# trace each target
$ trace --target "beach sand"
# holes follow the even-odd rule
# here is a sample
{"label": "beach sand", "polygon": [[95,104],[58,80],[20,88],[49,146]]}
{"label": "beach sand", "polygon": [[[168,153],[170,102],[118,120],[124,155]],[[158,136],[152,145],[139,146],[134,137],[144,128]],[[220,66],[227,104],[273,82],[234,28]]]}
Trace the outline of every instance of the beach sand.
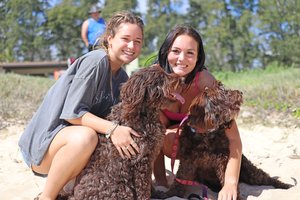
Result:
{"label": "beach sand", "polygon": [[[268,127],[260,125],[251,126],[239,126],[239,130],[241,135],[243,146],[243,152],[254,164],[263,169],[272,176],[277,176],[281,180],[287,183],[294,184],[293,178],[299,182],[300,178],[300,128],[292,127],[287,128],[283,127]],[[45,182],[44,178],[34,176],[29,168],[24,163],[17,144],[20,136],[24,129],[24,125],[12,125],[0,130],[0,190],[0,200],[31,200],[41,192]],[[240,188],[242,196],[248,200],[277,200],[281,199],[292,200],[300,200],[300,184],[287,190],[279,189],[275,189],[270,186],[251,186],[241,183]],[[195,193],[200,192],[198,187],[192,187],[188,186],[189,191]],[[218,195],[209,190],[208,192],[210,199],[216,199]],[[166,158],[166,166],[170,171],[170,160]],[[181,198],[171,197],[172,200]]]}

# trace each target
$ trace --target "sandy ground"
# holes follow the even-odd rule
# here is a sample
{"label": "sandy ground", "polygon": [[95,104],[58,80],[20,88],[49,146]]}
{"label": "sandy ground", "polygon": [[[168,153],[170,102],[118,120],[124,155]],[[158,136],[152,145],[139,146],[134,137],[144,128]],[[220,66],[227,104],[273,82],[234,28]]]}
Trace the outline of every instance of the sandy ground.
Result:
{"label": "sandy ground", "polygon": [[[254,163],[272,176],[278,176],[282,181],[293,184],[292,178],[295,178],[299,183],[300,179],[300,129],[292,127],[288,128],[272,127],[268,127],[257,125],[255,126],[240,126],[239,128],[242,139],[244,154]],[[17,142],[24,128],[22,125],[15,125],[0,130],[0,190],[0,200],[26,200],[33,199],[42,189],[45,179],[34,176],[23,161],[18,148]],[[240,186],[241,193],[246,200],[277,200],[281,199],[292,200],[300,200],[300,184],[287,190],[275,189],[270,186],[250,186],[242,183]],[[209,198],[216,199],[217,195],[209,190]],[[198,192],[198,187],[188,187],[189,190],[195,193]],[[166,158],[166,165],[170,170],[170,160]],[[180,198],[173,197],[172,200]]]}

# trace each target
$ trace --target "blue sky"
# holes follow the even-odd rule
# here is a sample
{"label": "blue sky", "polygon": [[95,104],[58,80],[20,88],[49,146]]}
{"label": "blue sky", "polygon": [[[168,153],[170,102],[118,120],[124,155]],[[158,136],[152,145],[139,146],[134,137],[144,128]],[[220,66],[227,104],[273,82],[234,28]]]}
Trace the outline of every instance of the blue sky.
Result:
{"label": "blue sky", "polygon": [[141,13],[146,13],[147,7],[147,0],[139,0],[138,3],[138,7]]}
{"label": "blue sky", "polygon": [[[149,1],[145,0],[138,0],[138,7],[141,13],[145,14],[147,10],[147,2]],[[177,6],[174,8],[178,7],[177,8],[180,14],[181,13],[186,13],[187,11],[188,5],[188,1],[186,0],[181,0],[183,1],[183,5],[179,6]]]}
{"label": "blue sky", "polygon": [[[138,10],[143,14],[145,14],[147,10],[147,2],[149,1],[145,0],[138,0]],[[178,11],[180,11],[180,13],[184,13],[186,12],[188,7],[188,3],[187,0],[181,0],[184,2],[183,5],[179,6],[177,6]],[[53,6],[57,3],[58,3],[62,0],[51,0],[49,1],[52,6]],[[99,5],[103,6],[103,0],[99,0]]]}

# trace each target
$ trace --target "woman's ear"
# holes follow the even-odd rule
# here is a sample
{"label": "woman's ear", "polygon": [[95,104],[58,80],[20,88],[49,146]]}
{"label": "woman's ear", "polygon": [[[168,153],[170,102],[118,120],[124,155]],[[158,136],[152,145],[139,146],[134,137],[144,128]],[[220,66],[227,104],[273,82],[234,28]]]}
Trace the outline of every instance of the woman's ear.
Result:
{"label": "woman's ear", "polygon": [[111,48],[111,41],[113,38],[110,34],[107,38],[108,46],[108,48]]}

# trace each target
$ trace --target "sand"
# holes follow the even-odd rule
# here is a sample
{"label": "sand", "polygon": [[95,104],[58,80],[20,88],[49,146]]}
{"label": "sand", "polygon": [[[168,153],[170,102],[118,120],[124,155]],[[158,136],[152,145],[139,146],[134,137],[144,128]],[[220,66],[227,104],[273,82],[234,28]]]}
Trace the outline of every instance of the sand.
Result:
{"label": "sand", "polygon": [[[300,128],[292,127],[287,128],[274,126],[269,127],[258,125],[246,126],[239,126],[239,128],[243,144],[243,152],[253,163],[267,172],[272,176],[278,176],[281,181],[293,184],[293,178],[300,182]],[[0,200],[32,200],[36,195],[42,191],[45,179],[34,176],[30,170],[23,161],[19,151],[17,143],[21,133],[24,129],[24,125],[12,125],[0,130],[0,190]],[[248,200],[277,200],[281,199],[292,200],[300,200],[300,184],[287,190],[275,189],[270,186],[251,186],[241,183],[240,188],[242,196]],[[218,195],[208,190],[210,199],[216,199]],[[195,187],[187,187],[190,192],[198,192],[199,188]],[[170,170],[170,160],[166,158],[166,165]],[[181,198],[171,197],[172,200]]]}

